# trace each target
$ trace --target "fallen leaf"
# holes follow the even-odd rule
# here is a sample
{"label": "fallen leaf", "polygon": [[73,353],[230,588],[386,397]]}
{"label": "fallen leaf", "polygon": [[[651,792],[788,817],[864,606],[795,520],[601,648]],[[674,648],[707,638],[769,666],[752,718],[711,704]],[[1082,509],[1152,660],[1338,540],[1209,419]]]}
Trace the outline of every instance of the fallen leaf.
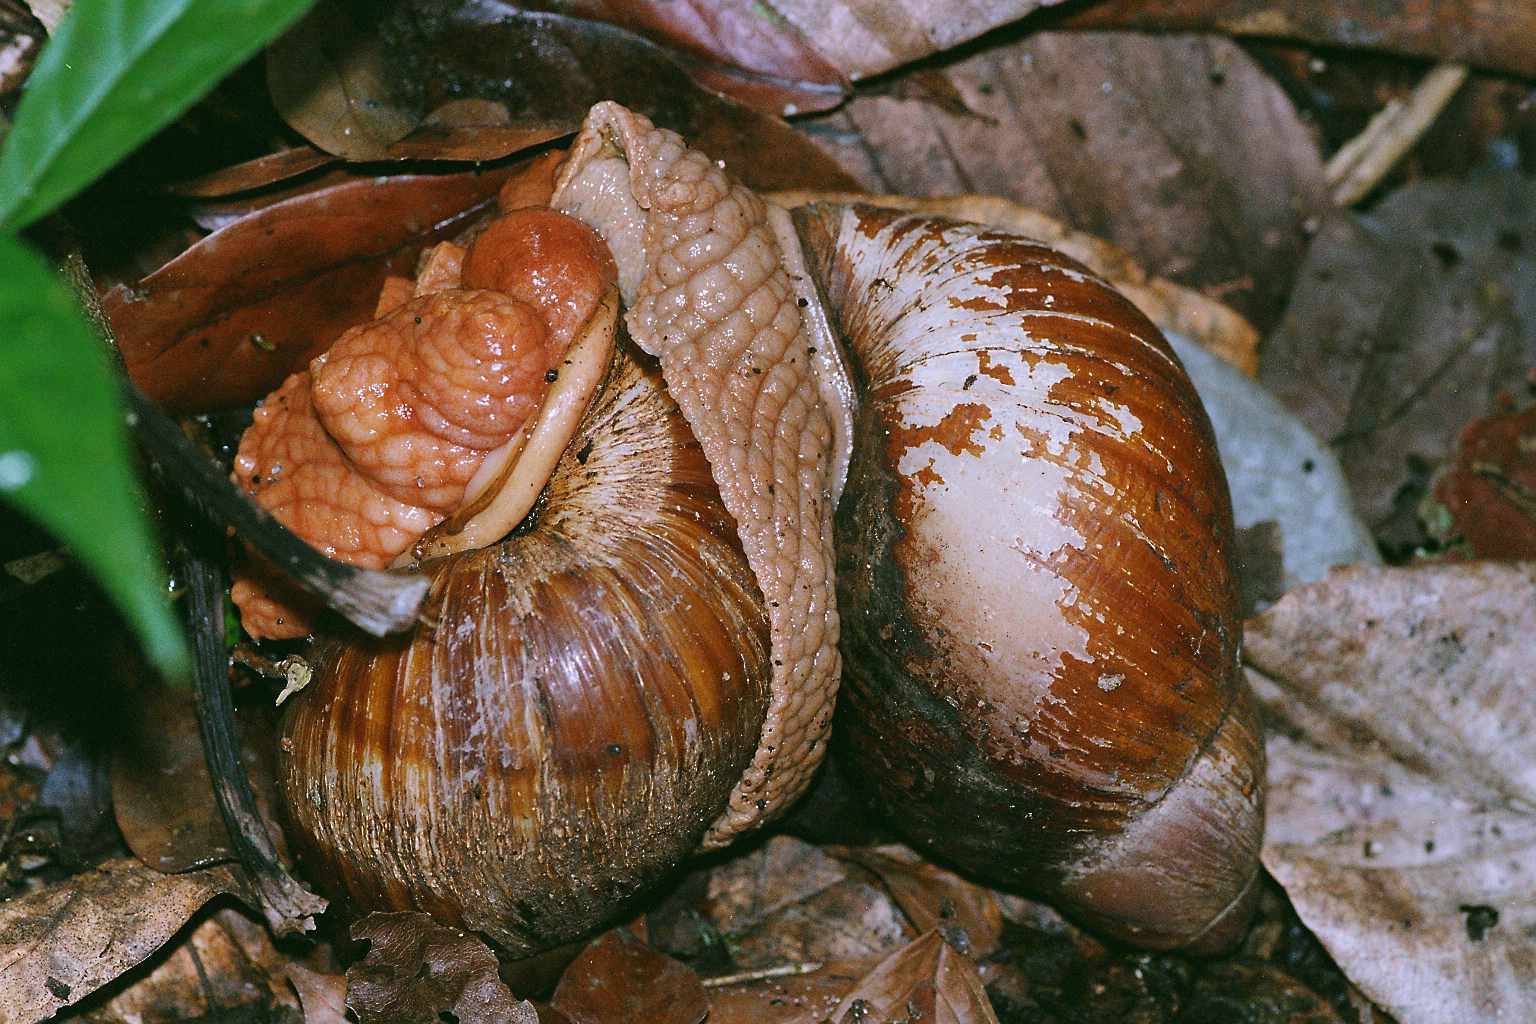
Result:
{"label": "fallen leaf", "polygon": [[230,867],[218,867],[176,876],[163,875],[131,859],[112,861],[60,884],[0,904],[0,993],[0,1019],[9,1024],[33,1024],[82,999],[145,959],[174,935],[213,896],[236,889]]}
{"label": "fallen leaf", "polygon": [[1435,497],[1446,509],[1455,526],[1445,532],[1454,534],[1473,556],[1509,559],[1536,558],[1536,405],[1520,411],[1501,412],[1469,424],[1462,433],[1454,461],[1435,487]]}
{"label": "fallen leaf", "polygon": [[609,22],[674,50],[695,81],[756,109],[788,115],[828,109],[843,101],[849,86],[843,73],[818,53],[811,41],[766,4],[726,4],[703,0],[578,0],[571,2],[556,1],[532,6]]}
{"label": "fallen leaf", "polygon": [[1200,289],[1232,306],[1262,329],[1275,321],[1303,253],[1306,223],[1325,203],[1323,168],[1316,142],[1285,95],[1244,52],[1224,38],[1184,36],[1155,37],[1126,33],[1046,33],[984,50],[940,69],[967,110],[960,114],[928,102],[874,94],[855,97],[843,110],[805,123],[806,130],[870,191],[923,195],[990,192],[1013,199],[1117,245],[1152,274]]}
{"label": "fallen leaf", "polygon": [[375,161],[385,158],[389,146],[417,125],[425,111],[421,91],[399,72],[399,53],[377,29],[377,11],[349,0],[321,0],[296,24],[267,48],[267,81],[272,100],[286,122],[322,151],[354,161]]}
{"label": "fallen leaf", "polygon": [[919,932],[943,931],[948,942],[976,960],[986,958],[999,947],[1003,920],[1001,907],[991,891],[927,860],[908,848],[899,844],[877,847],[850,848],[840,851],[840,855],[875,873]]}
{"label": "fallen leaf", "polygon": [[155,1021],[194,1020],[222,1015],[270,1020],[297,1013],[300,1007],[288,985],[285,970],[291,955],[277,949],[267,928],[238,909],[226,907],[205,915],[139,968],[117,980],[117,990],[98,1012],[115,1021]]}
{"label": "fallen leaf", "polygon": [[551,1007],[568,1017],[573,1024],[698,1024],[710,1011],[709,1001],[696,973],[683,964],[618,930],[609,932],[586,949],[564,973],[550,1001]]}
{"label": "fallen leaf", "polygon": [[1525,372],[1536,363],[1536,191],[1530,178],[1511,172],[1490,172],[1458,180],[1418,181],[1385,198],[1367,218],[1340,211],[1325,222],[1312,243],[1283,320],[1265,345],[1261,376],[1265,385],[1337,451],[1361,514],[1380,540],[1411,551],[1420,536],[1411,516],[1434,468],[1447,461],[1463,425],[1494,410],[1498,393],[1525,385]]}
{"label": "fallen leaf", "polygon": [[207,237],[133,287],[114,287],[103,299],[129,372],[142,389],[174,414],[252,403],[276,387],[293,368],[325,350],[345,328],[371,319],[383,279],[391,273],[414,274],[416,257],[427,246],[457,234],[488,209],[503,182],[524,165],[492,171],[438,176],[358,177],[268,206]]}
{"label": "fallen leaf", "polygon": [[538,1024],[537,1012],[531,1004],[515,998],[498,976],[499,961],[482,939],[461,930],[439,926],[424,912],[371,913],[349,929],[353,940],[371,943],[366,957],[347,970],[347,1004],[364,1024],[405,1024],[453,1019],[463,1024]]}
{"label": "fallen leaf", "polygon": [[316,971],[295,962],[285,964],[284,970],[300,1001],[303,1014],[304,1024],[345,1024],[348,1020],[345,998],[347,981],[343,975]]}
{"label": "fallen leaf", "polygon": [[897,1024],[997,1024],[997,1019],[974,962],[948,945],[937,930],[927,933],[883,961],[848,993],[830,1018],[834,1022],[875,1020]]}
{"label": "fallen leaf", "polygon": [[884,891],[859,877],[858,872],[812,845],[786,836],[772,836],[760,847],[716,867],[710,874],[706,916],[731,947],[734,964],[740,969],[769,968],[788,964],[881,957],[908,940],[903,914]]}
{"label": "fallen leaf", "polygon": [[1076,28],[1143,28],[1159,30],[1195,30],[1298,40],[1319,46],[1352,49],[1362,47],[1439,60],[1455,60],[1522,75],[1536,75],[1536,7],[1499,0],[1106,0],[1076,8],[1060,24]]}
{"label": "fallen leaf", "polygon": [[[160,872],[173,873],[234,859],[233,848],[213,793],[191,691],[156,685],[136,693],[130,721],[124,723],[119,742],[114,745],[111,771],[113,812],[124,840],[136,857]],[[272,818],[270,785],[263,782],[276,777],[269,755],[271,734],[254,715],[241,714],[245,766],[267,817]],[[281,836],[281,830],[268,826],[273,836]]]}
{"label": "fallen leaf", "polygon": [[1473,563],[1405,568],[1349,568],[1293,593],[1247,624],[1244,647],[1251,681],[1276,725],[1269,744],[1269,813],[1264,862],[1351,981],[1404,1024],[1527,1018],[1536,1010],[1536,816],[1536,710],[1528,691],[1536,652],[1536,565]]}

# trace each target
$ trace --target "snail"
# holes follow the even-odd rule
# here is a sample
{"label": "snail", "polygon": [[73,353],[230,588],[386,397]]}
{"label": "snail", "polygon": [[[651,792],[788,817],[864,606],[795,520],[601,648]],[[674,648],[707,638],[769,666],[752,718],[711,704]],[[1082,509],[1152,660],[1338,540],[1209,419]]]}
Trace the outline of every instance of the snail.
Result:
{"label": "snail", "polygon": [[714,849],[782,812],[804,791],[826,750],[835,690],[844,677],[851,744],[873,787],[917,842],[980,876],[1050,898],[1101,932],[1156,948],[1216,949],[1236,936],[1252,903],[1262,819],[1262,747],[1237,668],[1238,613],[1229,564],[1230,508],[1208,423],[1174,355],[1137,310],[1077,264],[1017,237],[948,220],[845,203],[786,211],[762,200],[670,133],[612,102],[595,106],[558,176],[551,205],[592,226],[612,251],[629,334],[531,511],[504,540],[424,560],[434,584],[424,624],[407,637],[378,641],[337,633],[317,641],[316,683],[295,698],[285,724],[281,783],[296,847],[314,876],[359,910],[419,909],[483,935],[511,958],[591,933],[693,851]]}

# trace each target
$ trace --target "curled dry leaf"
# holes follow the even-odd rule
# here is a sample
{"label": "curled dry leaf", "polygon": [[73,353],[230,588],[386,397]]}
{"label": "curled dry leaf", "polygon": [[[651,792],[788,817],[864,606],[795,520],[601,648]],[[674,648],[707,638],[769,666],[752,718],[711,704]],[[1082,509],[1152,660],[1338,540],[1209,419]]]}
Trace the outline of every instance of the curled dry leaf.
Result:
{"label": "curled dry leaf", "polygon": [[845,74],[818,53],[810,41],[765,4],[724,4],[701,0],[661,0],[552,0],[547,3],[530,5],[612,23],[673,49],[697,82],[762,111],[786,114],[829,109],[842,101],[848,92]]}
{"label": "curled dry leaf", "polygon": [[1,904],[0,911],[0,1019],[10,1024],[33,1024],[86,997],[148,957],[186,924],[196,911],[217,894],[235,891],[235,879],[227,866],[174,876],[162,875],[133,860],[115,860],[60,884]]}
{"label": "curled dry leaf", "polygon": [[346,328],[371,319],[381,285],[388,274],[411,274],[420,251],[457,233],[488,208],[506,179],[525,165],[488,172],[439,176],[359,177],[268,206],[208,236],[132,288],[114,287],[103,299],[129,372],[143,391],[173,413],[251,403],[275,388],[295,366],[320,353]]}
{"label": "curled dry leaf", "polygon": [[1406,569],[1352,568],[1291,594],[1247,626],[1245,647],[1255,690],[1280,725],[1269,744],[1270,800],[1264,863],[1286,889],[1299,914],[1358,986],[1405,1024],[1528,1018],[1536,1009],[1536,815],[1536,723],[1529,688],[1536,651],[1536,566],[1475,563]]}
{"label": "curled dry leaf", "polygon": [[1116,244],[1153,273],[1201,289],[1233,306],[1263,329],[1277,316],[1303,251],[1306,222],[1326,202],[1323,166],[1316,142],[1278,86],[1229,40],[1194,36],[1155,37],[1128,33],[1042,33],[959,60],[938,71],[964,108],[960,113],[925,100],[875,94],[855,98],[843,110],[808,123],[807,128],[870,191],[928,195],[983,192],[1007,196]]}
{"label": "curled dry leaf", "polygon": [[563,974],[549,1004],[576,1024],[698,1024],[710,1011],[709,1001],[697,975],[682,963],[638,941],[621,930],[612,931],[586,949]]}
{"label": "curled dry leaf", "polygon": [[1454,463],[1436,486],[1435,494],[1452,518],[1455,532],[1475,556],[1507,559],[1536,558],[1536,405],[1517,412],[1508,410],[1472,423],[1463,431]]}
{"label": "curled dry leaf", "polygon": [[1463,425],[1493,410],[1498,393],[1524,387],[1526,373],[1536,362],[1536,197],[1530,178],[1513,172],[1493,172],[1455,181],[1425,179],[1385,198],[1366,219],[1341,211],[1327,220],[1313,241],[1282,323],[1266,343],[1260,377],[1268,388],[1336,449],[1363,517],[1381,541],[1410,548],[1420,536],[1412,517],[1430,470],[1448,459]]}
{"label": "curled dry leaf", "polygon": [[481,939],[463,931],[439,926],[426,914],[415,912],[373,913],[351,927],[352,939],[371,943],[367,955],[347,971],[347,1003],[363,1024],[397,1024],[402,1021],[458,1020],[462,1024],[538,1024],[537,1012],[531,1004],[516,999],[499,977],[497,957]]}

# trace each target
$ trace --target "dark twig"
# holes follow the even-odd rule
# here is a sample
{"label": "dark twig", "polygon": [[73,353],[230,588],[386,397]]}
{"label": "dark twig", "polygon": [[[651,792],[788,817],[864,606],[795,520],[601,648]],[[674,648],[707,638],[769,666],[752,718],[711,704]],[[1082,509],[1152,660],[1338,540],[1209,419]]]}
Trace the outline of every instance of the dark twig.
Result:
{"label": "dark twig", "polygon": [[413,624],[430,582],[417,574],[363,569],[327,558],[296,536],[244,494],[228,478],[224,470],[131,382],[124,381],[132,434],[153,461],[163,468],[165,478],[177,487],[183,497],[210,522],[230,526],[246,542],[360,628],[378,637],[404,629]]}
{"label": "dark twig", "polygon": [[235,723],[225,642],[222,572],[217,561],[189,549],[186,560],[189,611],[194,647],[194,676],[200,733],[218,805],[238,859],[250,876],[267,922],[278,935],[301,934],[314,928],[313,916],[324,912],[327,902],[306,889],[284,868],[259,810],[243,764]]}

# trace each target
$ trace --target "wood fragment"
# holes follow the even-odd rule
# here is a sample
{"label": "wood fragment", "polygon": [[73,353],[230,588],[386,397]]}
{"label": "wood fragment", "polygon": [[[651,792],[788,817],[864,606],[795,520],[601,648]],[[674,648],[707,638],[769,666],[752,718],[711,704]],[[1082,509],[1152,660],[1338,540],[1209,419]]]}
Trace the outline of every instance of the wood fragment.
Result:
{"label": "wood fragment", "polygon": [[1407,97],[1389,103],[1370,120],[1365,129],[1339,149],[1325,166],[1325,175],[1334,200],[1340,206],[1349,206],[1359,202],[1372,192],[1427,131],[1468,77],[1469,69],[1464,63],[1444,62],[1435,67]]}

